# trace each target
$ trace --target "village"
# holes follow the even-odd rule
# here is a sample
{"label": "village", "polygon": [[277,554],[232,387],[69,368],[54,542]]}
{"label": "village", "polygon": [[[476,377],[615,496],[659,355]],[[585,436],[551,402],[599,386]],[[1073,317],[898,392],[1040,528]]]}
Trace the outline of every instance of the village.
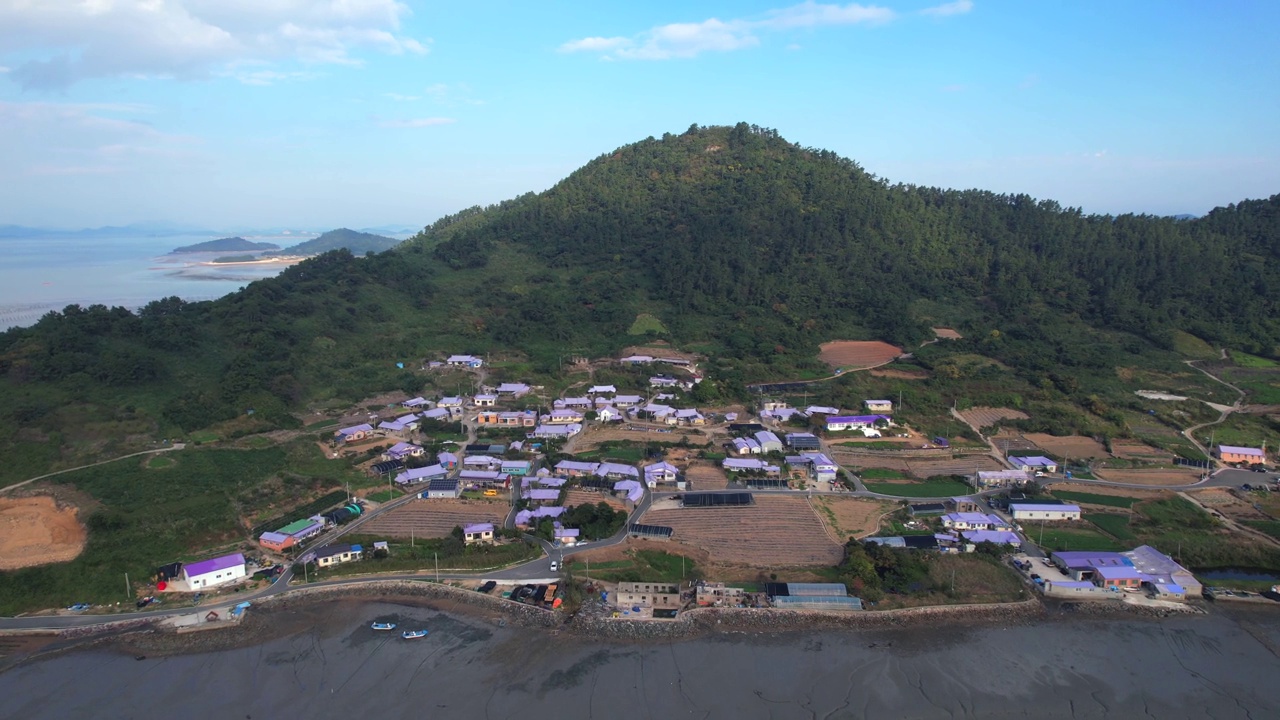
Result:
{"label": "village", "polygon": [[[489,384],[485,358],[462,354],[423,363],[423,373],[463,372],[474,377],[473,392],[399,399],[363,422],[337,427],[324,449],[332,457],[366,456],[363,467],[387,489],[349,494],[345,501],[259,533],[254,550],[159,569],[157,592],[215,592],[255,578],[289,582],[370,578],[389,571],[412,572],[508,600],[551,610],[588,608],[616,619],[668,619],[698,607],[785,608],[791,610],[853,611],[902,605],[898,597],[870,599],[829,572],[841,564],[848,541],[935,554],[949,564],[953,593],[957,574],[974,571],[972,598],[981,602],[1034,596],[1166,607],[1216,595],[1193,572],[1117,525],[1140,519],[1140,511],[1122,515],[1114,509],[1173,496],[1158,488],[1085,487],[1073,482],[1070,461],[1024,443],[996,448],[955,437],[923,434],[895,420],[895,401],[871,397],[853,412],[820,404],[797,407],[763,396],[757,407],[699,405],[694,398],[701,378],[695,358],[633,354],[611,361],[637,378],[633,387],[596,383],[549,397],[544,389],[517,381]],[[1221,445],[1214,452],[1224,466],[1261,468],[1267,459],[1262,449]],[[980,556],[1007,569],[1003,590],[978,589],[991,568],[962,563]],[[1220,598],[1259,600],[1260,594],[1218,592]],[[1205,515],[1231,521],[1206,503]]]}

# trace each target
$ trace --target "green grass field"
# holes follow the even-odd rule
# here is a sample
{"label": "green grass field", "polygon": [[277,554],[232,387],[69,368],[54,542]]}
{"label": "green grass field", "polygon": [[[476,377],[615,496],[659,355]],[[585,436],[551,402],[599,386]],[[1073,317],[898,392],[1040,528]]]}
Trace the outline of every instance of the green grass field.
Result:
{"label": "green grass field", "polygon": [[1211,345],[1198,337],[1180,330],[1173,333],[1173,342],[1175,351],[1183,355],[1197,359],[1213,359],[1219,356]]}
{"label": "green grass field", "polygon": [[[611,582],[637,582],[648,581],[670,583],[701,577],[693,561],[680,555],[658,550],[646,550],[635,550],[627,560],[609,561],[590,564],[590,578]],[[570,569],[576,574],[586,574],[587,563],[575,561],[571,563]]]}
{"label": "green grass field", "polygon": [[1273,360],[1253,355],[1237,350],[1230,350],[1229,355],[1233,363],[1240,367],[1251,368],[1273,368],[1280,367],[1280,363]]}
{"label": "green grass field", "polygon": [[1052,493],[1055,498],[1071,502],[1082,503],[1129,509],[1134,503],[1138,502],[1138,498],[1103,495],[1082,492],[1054,490]]}
{"label": "green grass field", "polygon": [[157,469],[133,458],[56,476],[49,482],[74,488],[88,497],[79,517],[88,529],[88,540],[83,553],[72,561],[0,573],[0,614],[6,615],[81,602],[111,603],[125,600],[123,582],[125,572],[137,586],[148,583],[158,566],[175,561],[192,561],[217,553],[250,547],[252,532],[246,529],[245,519],[259,515],[296,520],[298,499],[314,497],[317,492],[341,485],[352,473],[347,462],[325,460],[313,443],[303,443],[256,450],[187,449],[164,455],[174,463]]}
{"label": "green grass field", "polygon": [[910,483],[863,483],[868,490],[875,493],[900,497],[918,498],[935,497],[949,497],[967,494],[973,489],[962,483],[951,481],[944,482]]}
{"label": "green grass field", "polygon": [[856,472],[862,479],[899,479],[909,477],[906,473],[897,470],[882,468],[867,468]]}
{"label": "green grass field", "polygon": [[1023,527],[1028,538],[1047,551],[1085,551],[1089,550],[1104,551],[1119,551],[1126,548],[1098,530],[1080,527],[1067,528],[1046,524],[1042,529],[1040,525],[1029,525],[1024,522]]}
{"label": "green grass field", "polygon": [[1135,540],[1136,536],[1129,527],[1130,520],[1129,516],[1115,513],[1083,513],[1083,519],[1093,524],[1118,540],[1127,542]]}
{"label": "green grass field", "polygon": [[628,335],[666,334],[668,331],[665,325],[656,317],[648,313],[640,313],[636,318],[628,330]]}
{"label": "green grass field", "polygon": [[1265,521],[1245,521],[1243,524],[1256,530],[1258,530],[1280,541],[1280,521],[1267,520]]}

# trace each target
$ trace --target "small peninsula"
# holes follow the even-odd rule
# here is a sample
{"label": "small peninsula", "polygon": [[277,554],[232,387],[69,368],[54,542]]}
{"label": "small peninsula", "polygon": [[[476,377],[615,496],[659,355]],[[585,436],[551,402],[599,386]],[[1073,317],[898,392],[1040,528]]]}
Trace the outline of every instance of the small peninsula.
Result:
{"label": "small peninsula", "polygon": [[230,237],[217,239],[177,248],[171,251],[170,254],[204,253],[209,252],[227,252],[266,251],[279,250],[280,246],[267,242],[253,242],[240,237]]}

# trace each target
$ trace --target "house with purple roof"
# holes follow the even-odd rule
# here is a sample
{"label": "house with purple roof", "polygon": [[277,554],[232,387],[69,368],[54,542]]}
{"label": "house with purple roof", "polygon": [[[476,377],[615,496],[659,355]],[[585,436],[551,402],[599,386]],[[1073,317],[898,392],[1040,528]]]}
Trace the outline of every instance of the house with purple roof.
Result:
{"label": "house with purple roof", "polygon": [[394,482],[400,485],[406,485],[419,483],[444,478],[448,476],[448,470],[438,464],[426,467],[409,469],[396,475]]}
{"label": "house with purple roof", "polygon": [[968,542],[976,544],[983,542],[991,542],[998,545],[1009,545],[1016,548],[1021,546],[1021,538],[1015,533],[1011,531],[985,530],[970,530],[960,533]]}
{"label": "house with purple roof", "polygon": [[403,407],[414,408],[430,407],[431,402],[420,396],[400,403]]}
{"label": "house with purple roof", "polygon": [[569,424],[544,424],[536,426],[527,436],[532,439],[566,439],[575,435],[582,431],[582,425],[578,423],[573,423]]}
{"label": "house with purple roof", "polygon": [[651,387],[660,388],[670,388],[679,386],[679,381],[674,378],[661,376],[657,376],[649,378],[649,383]]}
{"label": "house with purple roof", "polygon": [[837,415],[827,417],[825,427],[828,432],[836,432],[855,429],[872,428],[881,423],[888,423],[891,418],[881,415],[845,416]]}
{"label": "house with purple roof", "polygon": [[448,469],[452,469],[456,467],[458,463],[458,459],[455,454],[448,452],[440,452],[437,456],[438,463],[443,467]]}
{"label": "house with purple roof", "polygon": [[978,512],[952,512],[942,516],[943,526],[948,529],[961,530],[988,530],[1011,531],[1013,526],[997,515]]}
{"label": "house with purple roof", "polygon": [[677,424],[683,425],[696,426],[705,425],[706,421],[705,417],[696,409],[679,409],[675,411],[675,416]]}
{"label": "house with purple roof", "polygon": [[1227,463],[1262,464],[1266,462],[1265,452],[1259,448],[1223,445],[1219,444],[1216,449],[1216,454],[1221,461]]}
{"label": "house with purple roof", "polygon": [[613,404],[620,408],[625,408],[641,404],[643,400],[642,396],[638,395],[616,395],[613,400]]}
{"label": "house with purple roof", "polygon": [[652,356],[642,355],[632,355],[620,359],[619,362],[622,364],[632,365],[649,364],[655,360]]}
{"label": "house with purple roof", "polygon": [[458,479],[463,483],[469,487],[474,486],[487,486],[500,485],[504,486],[508,484],[509,479],[508,475],[499,471],[489,470],[463,470],[458,474]]}
{"label": "house with purple roof", "polygon": [[424,411],[421,415],[422,419],[440,421],[448,420],[451,416],[450,410],[443,408],[434,408]]}
{"label": "house with purple roof", "polygon": [[504,396],[520,397],[530,392],[531,388],[527,384],[521,383],[502,383],[496,388],[497,395]]}
{"label": "house with purple roof", "polygon": [[546,488],[563,488],[568,482],[568,480],[564,478],[547,476],[542,476],[532,479],[538,486]]}
{"label": "house with purple roof", "polygon": [[597,412],[597,417],[600,422],[617,422],[625,419],[623,413],[619,410],[611,406],[607,406],[600,408]]}
{"label": "house with purple roof", "polygon": [[576,409],[585,410],[591,408],[593,404],[592,400],[586,397],[567,397],[553,401],[553,408],[558,409]]}
{"label": "house with purple roof", "polygon": [[755,433],[754,438],[759,443],[762,453],[777,452],[781,452],[783,448],[782,443],[775,433],[767,430],[763,430]]}
{"label": "house with purple roof", "polygon": [[409,457],[417,457],[422,456],[425,452],[424,448],[414,444],[402,441],[395,444],[382,453],[384,460],[403,460]]}
{"label": "house with purple roof", "polygon": [[500,470],[503,462],[501,458],[485,455],[466,456],[463,460],[463,468],[470,469]]}
{"label": "house with purple roof", "polygon": [[483,366],[483,359],[470,355],[452,355],[446,361],[447,365],[458,367],[477,368]]}
{"label": "house with purple roof", "polygon": [[466,545],[480,544],[486,544],[494,542],[495,530],[493,523],[478,523],[474,524],[468,524],[463,526],[464,541]]}
{"label": "house with purple roof", "polygon": [[1078,505],[1058,504],[1023,503],[1009,503],[1009,511],[1015,521],[1029,521],[1033,520],[1046,521],[1058,521],[1079,520],[1081,516],[1081,510]]}
{"label": "house with purple roof", "polygon": [[522,498],[527,501],[531,506],[542,505],[551,505],[559,502],[561,491],[557,489],[549,488],[529,488],[522,491]]}
{"label": "house with purple roof", "polygon": [[581,423],[584,419],[583,413],[573,409],[562,409],[554,409],[548,414],[542,416],[541,420],[542,424],[559,425]]}
{"label": "house with purple roof", "polygon": [[568,546],[576,544],[580,536],[580,530],[577,528],[567,528],[561,527],[554,530],[554,539],[557,544]]}
{"label": "house with purple roof", "polygon": [[633,509],[636,505],[640,503],[644,496],[644,488],[643,484],[636,480],[620,480],[614,484],[613,488],[615,495],[623,496],[628,503],[629,509]]}
{"label": "house with purple roof", "polygon": [[577,477],[590,474],[594,474],[599,467],[599,463],[568,460],[563,460],[556,464],[555,469],[557,473],[571,477]]}
{"label": "house with purple roof", "polygon": [[1057,472],[1058,466],[1057,462],[1047,457],[1041,456],[1010,456],[1006,458],[1013,468],[1027,472],[1036,472],[1053,473]]}
{"label": "house with purple roof", "polygon": [[759,442],[752,438],[730,438],[729,445],[736,454],[743,455],[759,454],[762,451]]}
{"label": "house with purple roof", "polygon": [[335,438],[337,442],[351,442],[365,439],[371,436],[375,432],[373,427],[367,423],[340,429],[335,434]]}
{"label": "house with purple roof", "polygon": [[588,395],[595,395],[606,394],[613,395],[617,393],[617,388],[613,385],[597,385],[591,387],[588,391]]}
{"label": "house with purple roof", "polygon": [[200,590],[220,586],[246,578],[246,561],[243,554],[236,553],[184,565],[182,572],[183,579],[190,590]]}
{"label": "house with purple roof", "polygon": [[494,394],[477,394],[472,399],[473,406],[478,407],[494,407],[498,399],[498,396]]}
{"label": "house with purple roof", "polygon": [[638,480],[640,476],[636,467],[618,463],[604,462],[597,467],[594,474],[598,476],[610,479],[621,480],[629,479]]}
{"label": "house with purple roof", "polygon": [[662,483],[674,483],[678,481],[678,469],[673,465],[665,461],[644,466],[645,483],[651,488]]}
{"label": "house with purple roof", "polygon": [[567,508],[556,506],[543,506],[535,509],[523,510],[516,513],[515,520],[516,525],[524,527],[528,527],[536,524],[543,519],[551,519],[558,518],[566,512]]}

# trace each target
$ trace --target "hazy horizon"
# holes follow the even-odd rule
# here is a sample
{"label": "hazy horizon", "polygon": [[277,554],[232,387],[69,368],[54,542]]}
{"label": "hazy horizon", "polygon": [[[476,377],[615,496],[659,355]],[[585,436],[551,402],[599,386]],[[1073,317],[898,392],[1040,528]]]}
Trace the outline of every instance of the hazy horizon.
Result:
{"label": "hazy horizon", "polygon": [[362,0],[274,5],[177,0],[161,4],[51,2],[0,5],[0,142],[7,158],[0,175],[10,193],[0,224],[86,228],[147,222],[209,227],[421,227],[442,215],[546,189],[595,157],[626,144],[699,125],[749,123],[774,128],[789,141],[833,151],[894,182],[1031,195],[1090,213],[1202,214],[1217,206],[1280,193],[1280,143],[1272,129],[1280,111],[1280,60],[1271,42],[1280,5],[1228,6],[1158,2],[1050,5],[992,0],[914,0],[869,4],[785,2],[602,4],[570,0],[548,7],[472,4],[463,8],[423,7],[390,0]]}

